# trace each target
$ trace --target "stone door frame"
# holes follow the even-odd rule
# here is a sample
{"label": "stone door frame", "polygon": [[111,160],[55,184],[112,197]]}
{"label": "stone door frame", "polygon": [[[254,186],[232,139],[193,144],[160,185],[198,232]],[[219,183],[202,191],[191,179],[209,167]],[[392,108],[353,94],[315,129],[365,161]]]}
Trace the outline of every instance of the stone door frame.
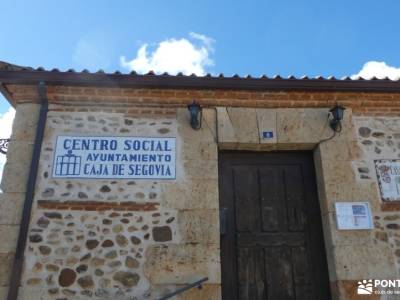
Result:
{"label": "stone door frame", "polygon": [[[352,120],[352,109],[347,109],[343,122],[343,131],[331,139],[333,132],[329,126],[328,117],[329,108],[301,108],[297,109],[289,108],[270,109],[259,108],[216,107],[216,139],[219,150],[260,151],[266,152],[275,151],[294,151],[305,150],[313,152],[318,197],[321,210],[322,226],[331,287],[332,296],[340,294],[338,288],[335,283],[338,279],[332,237],[332,227],[326,221],[332,211],[332,199],[328,199],[325,187],[323,164],[330,159],[334,159],[331,148],[338,144],[356,143],[356,137]],[[273,132],[273,136],[267,140],[263,138],[263,131]]]}

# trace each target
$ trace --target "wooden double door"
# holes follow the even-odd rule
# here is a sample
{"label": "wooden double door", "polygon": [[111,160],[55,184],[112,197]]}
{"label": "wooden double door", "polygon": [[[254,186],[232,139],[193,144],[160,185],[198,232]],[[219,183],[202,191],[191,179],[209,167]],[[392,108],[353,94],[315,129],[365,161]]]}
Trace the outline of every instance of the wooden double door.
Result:
{"label": "wooden double door", "polygon": [[307,152],[281,153],[233,152],[221,152],[219,158],[220,209],[222,282],[222,295],[224,300],[253,299],[284,300],[288,299],[327,300],[331,299],[319,204],[317,194],[312,154]]}

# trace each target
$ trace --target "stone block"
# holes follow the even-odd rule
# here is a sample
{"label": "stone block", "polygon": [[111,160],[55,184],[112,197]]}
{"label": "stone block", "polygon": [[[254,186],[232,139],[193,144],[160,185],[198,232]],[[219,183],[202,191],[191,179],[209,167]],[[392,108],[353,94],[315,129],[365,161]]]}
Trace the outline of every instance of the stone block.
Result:
{"label": "stone block", "polygon": [[[261,145],[262,144],[266,143],[267,144],[276,144],[277,142],[277,129],[276,131],[277,122],[276,117],[277,119],[277,113],[276,109],[256,109],[256,113],[258,125],[259,135]],[[272,137],[267,138],[263,136],[263,132],[270,132],[272,133]]]}
{"label": "stone block", "polygon": [[372,211],[376,211],[380,210],[379,193],[377,183],[373,181],[357,181],[356,175],[351,161],[347,161],[327,160],[319,162],[317,157],[315,158],[316,164],[317,182],[321,208],[322,213],[330,211],[334,211],[334,203],[339,201],[346,202],[351,201],[355,202],[359,201],[364,202],[369,202]]}
{"label": "stone block", "polygon": [[11,252],[15,251],[17,243],[17,241],[19,233],[19,226],[17,225],[0,225],[0,235],[1,239],[0,248],[0,252]]}
{"label": "stone block", "polygon": [[[258,145],[258,149],[256,150],[261,151],[274,151],[278,150],[278,144],[276,143],[262,143]],[[240,147],[239,148],[240,150]]]}
{"label": "stone block", "polygon": [[176,175],[182,180],[190,178],[191,179],[213,179],[218,180],[218,160],[202,160],[194,158],[189,160],[181,162],[183,165],[183,171]]}
{"label": "stone block", "polygon": [[9,281],[11,274],[14,256],[14,253],[10,252],[6,252],[4,253],[0,253],[0,286],[7,286],[9,285]]}
{"label": "stone block", "polygon": [[260,141],[259,136],[259,132],[258,128],[257,119],[256,109],[252,108],[244,108],[228,107],[227,111],[233,127],[235,131],[235,134],[239,143],[247,144],[254,143],[258,144]]}
{"label": "stone block", "polygon": [[203,114],[202,127],[198,130],[194,130],[190,125],[190,118],[189,111],[185,108],[178,108],[177,111],[177,121],[178,127],[177,131],[179,136],[182,141],[189,140],[195,141],[210,142],[215,142],[215,129],[213,129],[212,118],[212,112],[206,111],[206,119]]}
{"label": "stone block", "polygon": [[354,280],[362,278],[372,278],[376,279],[397,278],[397,272],[393,254],[389,245],[371,243],[367,246],[358,245],[334,246],[330,249],[331,253],[333,254],[337,279],[344,280]]}
{"label": "stone block", "polygon": [[182,300],[220,300],[221,298],[221,286],[216,284],[203,284],[202,289],[194,288],[180,295],[177,299]]}
{"label": "stone block", "polygon": [[0,193],[0,225],[13,225],[20,224],[22,215],[23,206],[25,198],[25,193]]}
{"label": "stone block", "polygon": [[[221,300],[221,288],[220,284],[209,284],[208,281],[203,284],[201,289],[197,288],[193,288],[188,290],[183,293],[170,299],[183,300]],[[179,289],[185,286],[181,284],[152,284],[151,287],[150,293],[148,293],[151,299],[160,299],[166,295]],[[194,276],[192,280],[188,280],[187,284],[197,281],[202,278]]]}
{"label": "stone block", "polygon": [[217,135],[217,121],[216,123],[217,117],[217,113],[215,109],[204,109],[202,110],[203,118],[203,124],[208,127],[208,128],[213,136],[215,141],[216,141]]}
{"label": "stone block", "polygon": [[26,187],[30,166],[31,165],[26,165],[18,163],[14,163],[6,162],[3,173],[2,181],[0,186],[3,192],[8,193],[8,192],[15,193],[23,193],[26,191]]}
{"label": "stone block", "polygon": [[219,216],[219,211],[215,209],[211,210],[197,210],[183,210],[178,212],[178,219],[179,229],[183,243],[189,243],[212,244],[219,244],[220,239]]}
{"label": "stone block", "polygon": [[21,104],[17,106],[15,118],[13,123],[11,139],[14,140],[33,142],[35,138],[36,132],[36,128],[39,116],[40,104]]}
{"label": "stone block", "polygon": [[36,126],[28,126],[24,127],[20,126],[22,127],[13,127],[11,138],[12,141],[23,141],[33,143],[35,139],[36,135]]}
{"label": "stone block", "polygon": [[351,108],[347,108],[345,111],[343,119],[341,123],[342,124],[342,128],[341,132],[337,133],[336,136],[330,141],[343,142],[357,141],[357,135],[353,117],[352,110]]}
{"label": "stone block", "polygon": [[333,252],[333,247],[328,245],[331,245],[331,236],[325,236],[324,234],[325,246],[325,252],[327,263],[328,268],[328,272],[329,280],[335,280],[337,279],[336,266],[334,257]]}
{"label": "stone block", "polygon": [[36,125],[38,121],[40,109],[40,104],[29,103],[25,103],[23,104],[19,104],[16,109],[14,124],[13,126],[23,126],[21,127],[30,126],[36,126]]}
{"label": "stone block", "polygon": [[209,277],[208,283],[213,284],[220,284],[220,259],[219,255],[220,251],[218,246],[210,244],[206,245],[200,244],[169,244],[171,245],[149,246],[146,252],[145,275],[152,284],[184,284],[192,281],[196,278]]}
{"label": "stone block", "polygon": [[320,208],[323,213],[327,211],[328,204],[327,201],[325,183],[324,175],[324,171],[322,165],[322,161],[320,147],[317,147],[313,152],[313,158],[315,171],[316,179],[316,183],[318,192],[318,196],[320,204]]}
{"label": "stone block", "polygon": [[359,145],[356,141],[342,141],[330,140],[332,141],[322,142],[318,147],[321,153],[321,159],[335,161],[339,160],[344,161],[357,160],[363,158],[363,152]]}
{"label": "stone block", "polygon": [[16,163],[23,164],[26,166],[30,166],[31,161],[32,157],[33,146],[33,142],[22,141],[16,140],[11,140],[9,144],[9,146],[7,154],[7,161],[11,163]]}
{"label": "stone block", "polygon": [[199,180],[189,180],[178,182],[161,182],[161,206],[166,209],[176,209],[180,210],[189,209],[219,209],[218,179],[209,180],[211,179],[201,179]]}
{"label": "stone block", "polygon": [[318,143],[321,140],[329,137],[332,135],[332,131],[328,125],[328,109],[323,108],[313,109],[277,109],[277,128],[278,144],[309,144],[313,145]]}
{"label": "stone block", "polygon": [[315,144],[311,143],[294,143],[296,144],[290,143],[277,143],[275,149],[275,150],[282,151],[309,151],[314,149],[315,148]]}
{"label": "stone block", "polygon": [[232,146],[238,143],[238,138],[237,138],[235,130],[233,126],[232,121],[229,115],[226,107],[218,107],[216,108],[217,114],[217,123],[218,139],[218,143],[221,144],[231,144]]}
{"label": "stone block", "polygon": [[322,218],[324,233],[324,237],[330,237],[331,241],[327,246],[338,246],[359,245],[360,247],[364,247],[374,243],[374,230],[338,230],[337,225],[336,219],[336,215],[334,212],[330,212],[323,215]]}
{"label": "stone block", "polygon": [[260,150],[262,144],[263,145],[268,145],[267,147],[275,147],[275,144],[268,144],[250,143],[239,143],[233,147],[228,147],[225,145],[219,149],[233,150],[246,151],[256,151]]}
{"label": "stone block", "polygon": [[181,155],[176,159],[185,160],[202,160],[200,161],[209,160],[218,160],[218,150],[216,142],[204,142],[198,141],[191,139],[187,139],[185,140],[181,140]]}

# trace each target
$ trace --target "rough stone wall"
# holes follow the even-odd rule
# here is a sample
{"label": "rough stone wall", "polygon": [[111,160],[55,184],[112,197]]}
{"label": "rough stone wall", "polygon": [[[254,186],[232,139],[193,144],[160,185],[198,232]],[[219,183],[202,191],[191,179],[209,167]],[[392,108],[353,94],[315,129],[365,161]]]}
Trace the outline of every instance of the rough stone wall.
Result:
{"label": "rough stone wall", "polygon": [[[212,110],[204,112],[203,128],[199,131],[193,131],[189,126],[187,109],[146,110],[146,113],[87,112],[83,107],[81,112],[49,112],[40,163],[36,193],[25,256],[25,264],[20,294],[23,299],[154,299],[188,282],[207,276],[209,280],[202,291],[193,290],[181,299],[204,299],[204,295],[217,300],[220,296],[219,225],[218,214],[217,148],[215,141],[215,117]],[[56,139],[58,135],[92,135],[114,136],[177,137],[177,180],[135,180],[53,179],[51,173]]]}
{"label": "rough stone wall", "polygon": [[[384,203],[381,199],[374,160],[379,159],[399,159],[400,122],[398,118],[388,117],[353,116],[351,123],[342,128],[350,133],[345,139],[336,138],[320,145],[315,152],[316,166],[318,176],[320,197],[324,226],[324,231],[327,247],[328,262],[330,266],[330,276],[335,297],[339,299],[358,299],[356,292],[357,282],[362,279],[398,279],[399,271],[400,242],[398,235],[400,215],[398,203]],[[369,201],[373,216],[375,229],[371,230],[349,231],[338,231],[337,229],[334,205],[335,201]]]}
{"label": "rough stone wall", "polygon": [[18,236],[26,190],[27,183],[33,148],[39,112],[39,105],[27,103],[18,105],[12,130],[12,134],[7,156],[7,162],[4,169],[1,185],[2,193],[0,193],[0,235],[1,239],[0,248],[0,299],[6,299],[12,267]]}
{"label": "rough stone wall", "polygon": [[400,159],[400,119],[387,117],[358,117],[355,121],[357,127],[358,139],[358,143],[363,153],[363,159],[356,162],[356,168],[360,181],[370,182],[375,188],[375,193],[380,207],[375,214],[375,224],[376,230],[374,239],[374,243],[379,243],[388,244],[392,251],[398,274],[400,274],[400,236],[398,232],[400,228],[400,203],[388,201],[380,201],[381,197],[377,180],[377,176],[374,163],[374,160],[381,159]]}

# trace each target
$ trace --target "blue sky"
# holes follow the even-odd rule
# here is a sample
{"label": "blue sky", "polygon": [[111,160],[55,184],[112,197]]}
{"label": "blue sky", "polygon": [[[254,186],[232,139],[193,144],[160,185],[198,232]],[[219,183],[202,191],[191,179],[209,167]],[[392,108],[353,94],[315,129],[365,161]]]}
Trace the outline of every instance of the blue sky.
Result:
{"label": "blue sky", "polygon": [[[380,61],[394,67],[400,67],[400,37],[398,30],[400,1],[321,1],[173,1],[90,1],[7,1],[1,0],[0,37],[0,60],[23,65],[65,69],[69,68],[94,70],[101,68],[107,71],[121,70],[126,71],[133,66],[152,67],[152,62],[121,65],[121,55],[128,62],[137,57],[138,50],[146,44],[148,57],[157,50],[161,42],[184,39],[196,46],[195,50],[206,52],[206,57],[200,64],[204,71],[213,73],[267,75],[332,75],[339,76],[357,74],[367,61]],[[8,109],[7,102],[0,98],[0,115]],[[211,43],[207,45],[200,38],[193,38],[190,33],[206,36]]]}

